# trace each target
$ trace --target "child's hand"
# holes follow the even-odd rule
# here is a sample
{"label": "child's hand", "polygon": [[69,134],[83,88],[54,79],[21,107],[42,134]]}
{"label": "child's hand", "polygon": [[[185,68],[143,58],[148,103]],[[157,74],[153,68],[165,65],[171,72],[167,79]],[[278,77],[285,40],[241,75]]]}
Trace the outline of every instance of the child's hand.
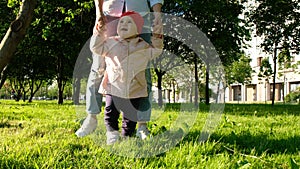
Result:
{"label": "child's hand", "polygon": [[102,81],[100,85],[99,92],[100,94],[101,92],[104,96],[107,92],[107,82],[106,81]]}
{"label": "child's hand", "polygon": [[107,87],[107,82],[102,81],[102,83],[100,84],[103,89],[106,89]]}
{"label": "child's hand", "polygon": [[99,31],[103,30],[103,29],[105,25],[105,18],[101,17],[102,18],[99,18],[98,22],[96,24],[96,30]]}

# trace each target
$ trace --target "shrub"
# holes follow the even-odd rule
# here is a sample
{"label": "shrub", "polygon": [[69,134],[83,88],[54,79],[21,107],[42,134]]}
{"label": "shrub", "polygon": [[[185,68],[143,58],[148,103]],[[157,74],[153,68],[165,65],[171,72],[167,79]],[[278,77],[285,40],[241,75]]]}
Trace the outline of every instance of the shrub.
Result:
{"label": "shrub", "polygon": [[294,91],[290,92],[289,94],[285,96],[285,101],[288,102],[295,102],[299,101],[300,97],[300,87],[299,87]]}

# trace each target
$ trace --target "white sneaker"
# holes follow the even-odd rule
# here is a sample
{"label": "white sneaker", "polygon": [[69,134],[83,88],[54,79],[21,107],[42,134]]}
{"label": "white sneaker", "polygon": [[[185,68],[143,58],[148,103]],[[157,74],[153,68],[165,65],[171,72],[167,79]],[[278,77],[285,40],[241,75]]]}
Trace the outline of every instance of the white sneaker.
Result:
{"label": "white sneaker", "polygon": [[90,113],[84,121],[81,127],[77,130],[75,134],[79,137],[83,137],[90,134],[91,133],[96,129],[98,122],[96,116],[97,115],[90,115]]}
{"label": "white sneaker", "polygon": [[111,145],[118,141],[119,139],[119,131],[107,131],[106,135],[107,137],[107,145]]}
{"label": "white sneaker", "polygon": [[146,125],[143,125],[141,126],[137,129],[136,136],[143,140],[147,138],[150,133],[149,130],[148,130]]}

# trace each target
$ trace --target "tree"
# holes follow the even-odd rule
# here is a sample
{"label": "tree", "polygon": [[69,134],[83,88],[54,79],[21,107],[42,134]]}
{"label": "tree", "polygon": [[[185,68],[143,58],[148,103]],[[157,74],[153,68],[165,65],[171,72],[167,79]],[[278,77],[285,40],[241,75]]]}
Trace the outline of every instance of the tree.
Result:
{"label": "tree", "polygon": [[[278,55],[278,72],[279,70],[278,75],[280,77],[284,76],[283,77],[283,96],[285,96],[285,90],[286,70],[293,67],[292,62],[291,64],[292,60],[292,56],[289,51],[290,50],[283,49]],[[283,97],[283,101],[285,101],[285,97]]]}
{"label": "tree", "polygon": [[[84,45],[84,46],[80,52],[76,61],[73,73],[73,101],[75,105],[79,105],[80,93],[82,88],[81,81],[84,77],[87,80],[88,77],[91,69],[92,63],[92,54],[90,48],[89,50],[89,45],[90,41],[87,41]],[[86,89],[86,85],[84,85],[84,89]],[[86,91],[82,92],[85,93],[85,92]]]}
{"label": "tree", "polygon": [[[265,82],[265,93],[266,91],[266,87],[268,86],[266,86],[269,82],[269,80],[271,77],[273,73],[272,67],[270,63],[269,62],[269,58],[264,58],[263,60],[262,58],[261,66],[260,66],[258,74],[259,80],[264,80]],[[265,101],[267,101],[267,100],[265,97]],[[265,96],[266,97],[266,93]]]}
{"label": "tree", "polygon": [[15,52],[18,45],[24,38],[27,30],[30,25],[33,15],[36,4],[36,0],[23,0],[21,4],[19,13],[17,17],[11,24],[5,36],[2,40],[0,46],[0,71],[2,75],[2,72],[5,68],[12,58],[14,53]]}
{"label": "tree", "polygon": [[[300,50],[299,40],[300,38],[299,34],[300,30],[300,5],[298,1],[294,0],[257,0],[258,5],[251,12],[250,19],[255,24],[256,30],[256,35],[263,37],[263,41],[261,44],[261,46],[265,52],[273,54],[273,89],[275,89],[277,68],[277,58],[278,60],[277,51],[278,49],[283,50],[281,49],[299,52]],[[272,105],[274,105],[275,94],[275,90],[273,90]]]}
{"label": "tree", "polygon": [[184,63],[180,57],[181,56],[187,51],[183,49],[182,42],[179,42],[174,39],[170,37],[165,37],[164,43],[165,44],[165,49],[161,55],[152,61],[152,63],[154,67],[154,71],[157,77],[156,79],[157,83],[158,93],[158,105],[162,107],[163,102],[162,93],[162,88],[163,76],[168,72],[169,72],[175,68],[184,65]]}
{"label": "tree", "polygon": [[[44,47],[45,45],[42,40],[38,36],[34,36],[36,30],[34,26],[29,31],[24,40],[19,45],[14,57],[8,65],[6,70],[4,73],[6,77],[10,80],[15,82],[14,88],[19,88],[22,92],[23,96],[23,100],[25,101],[27,92],[29,94],[28,101],[32,103],[32,99],[35,94],[40,88],[43,83],[47,83],[47,84],[51,83],[53,78],[54,78],[55,72],[51,67],[53,67],[53,62],[47,62],[49,59],[48,55],[46,55],[47,51]],[[15,85],[19,84],[19,86]]]}
{"label": "tree", "polygon": [[57,82],[58,88],[58,103],[61,104],[63,103],[63,93],[65,85],[72,80],[73,72],[76,60],[81,48],[89,37],[91,33],[92,27],[94,24],[94,12],[95,11],[91,12],[94,6],[94,2],[92,0],[88,1],[77,1],[75,2],[71,0],[65,1],[55,0],[57,1],[44,1],[42,5],[38,7],[37,11],[41,11],[41,17],[37,19],[40,23],[38,26],[42,34],[40,35],[47,44],[48,50],[47,54],[49,58],[55,65],[54,69],[56,73],[55,78]]}
{"label": "tree", "polygon": [[[191,63],[200,63],[199,58],[205,63],[206,67],[206,104],[209,104],[209,84],[210,74],[215,73],[210,71],[210,65],[217,62],[216,59],[221,59],[223,65],[226,66],[239,59],[243,42],[246,40],[249,40],[250,36],[249,29],[247,29],[247,24],[244,19],[240,18],[240,14],[242,14],[244,7],[242,4],[244,1],[229,0],[225,1],[221,0],[211,0],[197,1],[189,0],[187,1],[177,0],[172,5],[173,9],[169,9],[173,12],[177,10],[177,15],[180,16],[194,24],[207,36],[209,40],[214,46],[212,49],[209,45],[205,45],[202,48],[203,52],[202,56],[196,56],[198,60],[192,59],[187,59],[195,62]],[[214,51],[215,50],[218,52],[218,56],[215,56]],[[202,44],[208,44],[208,42],[202,42]],[[173,2],[168,1],[167,4],[168,4]]]}
{"label": "tree", "polygon": [[[0,18],[1,16],[0,25],[0,39],[2,39],[5,35],[6,32],[10,25],[10,23],[6,21],[11,21],[15,19],[15,16],[13,15],[6,15],[8,14],[12,14],[14,13],[14,9],[8,6],[7,1],[0,1]],[[2,74],[5,70],[1,72],[0,73],[0,90],[2,87],[5,83],[6,78],[5,75]],[[4,86],[7,87],[7,86],[8,85]]]}
{"label": "tree", "polygon": [[237,83],[246,84],[251,82],[253,70],[250,64],[251,60],[251,58],[246,56],[243,54],[238,61],[234,61],[231,66],[230,64],[226,69],[227,84],[229,85],[235,83]]}
{"label": "tree", "polygon": [[258,77],[263,78],[269,79],[270,77],[273,73],[272,67],[270,63],[269,62],[269,58],[265,58],[263,59],[262,59],[260,68],[259,69]]}
{"label": "tree", "polygon": [[[16,57],[23,62],[14,62],[10,67],[17,70],[10,71],[10,74],[18,71],[21,76],[29,80],[25,83],[27,85],[32,84],[26,89],[25,85],[21,85],[24,87],[24,92],[30,89],[30,99],[42,82],[51,82],[54,78],[57,80],[58,88],[58,103],[63,104],[63,95],[64,87],[72,78],[72,74],[77,56],[83,45],[90,36],[95,17],[91,12],[94,5],[93,0],[87,1],[51,1],[41,0],[35,10],[35,15],[31,24],[31,27],[25,37],[25,42],[20,45],[16,51],[15,56]],[[23,84],[24,79],[20,78],[13,78],[19,82],[15,84]],[[7,74],[7,71],[2,74],[4,78]],[[87,55],[85,59],[89,59]],[[36,82],[40,82],[37,85]]]}

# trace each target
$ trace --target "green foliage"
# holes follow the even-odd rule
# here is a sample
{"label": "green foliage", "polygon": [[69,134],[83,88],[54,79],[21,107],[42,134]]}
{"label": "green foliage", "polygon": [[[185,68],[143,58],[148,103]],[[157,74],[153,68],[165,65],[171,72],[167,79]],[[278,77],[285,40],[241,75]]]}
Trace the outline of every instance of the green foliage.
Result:
{"label": "green foliage", "polygon": [[[292,55],[291,55],[289,50],[287,49],[283,49],[278,55],[279,70],[283,70],[283,72],[284,74],[284,70],[292,67],[292,63],[291,65],[292,59]],[[282,73],[280,72],[279,71],[279,76],[282,76]]]}
{"label": "green foliage", "polygon": [[260,68],[259,69],[258,77],[260,78],[269,79],[270,77],[273,73],[272,67],[269,61],[269,58],[263,58],[261,64]]}
{"label": "green foliage", "polygon": [[18,6],[20,2],[18,1],[20,0],[8,0],[7,5],[7,7],[12,8],[17,6],[17,4]]}
{"label": "green foliage", "polygon": [[251,82],[253,70],[250,64],[251,60],[251,58],[244,55],[243,54],[239,60],[234,62],[226,68],[226,70],[227,80],[228,84],[236,83],[235,82],[244,84],[247,83]]}
{"label": "green foliage", "polygon": [[[251,11],[250,20],[254,23],[256,32],[257,35],[262,37],[263,41],[260,45],[263,49],[264,52],[271,53],[273,54],[274,69],[273,80],[273,88],[275,88],[276,81],[277,53],[277,49],[283,49],[296,52],[294,53],[300,52],[299,44],[299,40],[300,25],[299,18],[300,5],[299,1],[291,0],[256,0],[257,6]],[[275,90],[273,90],[272,104],[274,104],[275,94]]]}
{"label": "green foliage", "polygon": [[285,97],[285,101],[288,102],[297,102],[297,100],[300,104],[299,99],[300,101],[300,88],[295,89],[297,90],[291,92],[287,95]]}
{"label": "green foliage", "polygon": [[[284,49],[279,53],[278,57],[278,61],[280,64],[281,62],[280,66],[282,65],[281,64],[284,64],[283,66],[286,68],[290,67],[291,66],[290,64],[292,57],[289,50],[288,49]],[[281,68],[282,68],[282,67],[279,67]]]}
{"label": "green foliage", "polygon": [[14,9],[8,7],[7,5],[7,1],[0,1],[0,17],[1,15],[0,24],[0,38],[1,40],[4,36],[10,24],[11,23],[7,21],[11,21],[13,20],[15,16],[14,13]]}
{"label": "green foliage", "polygon": [[257,0],[256,2],[260,5],[251,11],[250,19],[256,26],[256,31],[258,36],[264,35],[263,43],[261,45],[266,52],[273,52],[274,48],[284,43],[286,48],[290,50],[299,51],[300,50],[299,45],[299,28],[300,30],[299,23],[300,25],[299,19],[299,15],[300,5],[298,1],[290,0]]}
{"label": "green foliage", "polygon": [[283,76],[286,71],[287,70],[291,68],[295,69],[299,69],[298,68],[300,62],[299,61],[295,63],[294,61],[293,63],[293,58],[294,58],[298,57],[292,54],[291,53],[289,49],[284,49],[278,54],[278,58],[279,70],[283,70],[280,72],[278,72],[279,76]]}
{"label": "green foliage", "polygon": [[222,61],[223,65],[227,65],[239,59],[239,54],[241,50],[243,42],[250,39],[250,34],[245,20],[239,17],[241,13],[242,14],[244,7],[242,3],[245,1],[226,0],[228,1],[220,0],[214,0],[194,1],[190,0],[186,1],[176,0],[178,1],[165,1],[164,11],[167,13],[170,13],[181,16],[184,19],[196,25],[209,39],[217,50],[218,54]]}
{"label": "green foliage", "polygon": [[[93,25],[95,19],[94,4],[94,0],[84,1],[76,1],[70,0],[64,1],[54,0],[50,1],[46,0],[40,0],[35,10],[35,14],[32,23],[24,40],[18,47],[17,51],[13,59],[5,72],[3,72],[3,77],[7,77],[11,82],[15,82],[13,87],[20,88],[25,92],[30,92],[32,95],[38,89],[40,84],[47,83],[48,85],[57,79],[61,84],[60,86],[61,91],[67,83],[71,81],[76,60],[82,47],[91,35]],[[8,19],[7,14],[8,12],[2,14],[2,9],[8,10],[10,9],[3,8],[7,6],[1,6],[1,16],[7,21],[2,25],[9,25],[9,21],[14,19]],[[19,1],[14,1],[12,0],[8,2],[13,9],[14,10],[19,9]],[[1,37],[8,27],[0,27],[1,33]],[[85,56],[87,59],[92,56]]]}

